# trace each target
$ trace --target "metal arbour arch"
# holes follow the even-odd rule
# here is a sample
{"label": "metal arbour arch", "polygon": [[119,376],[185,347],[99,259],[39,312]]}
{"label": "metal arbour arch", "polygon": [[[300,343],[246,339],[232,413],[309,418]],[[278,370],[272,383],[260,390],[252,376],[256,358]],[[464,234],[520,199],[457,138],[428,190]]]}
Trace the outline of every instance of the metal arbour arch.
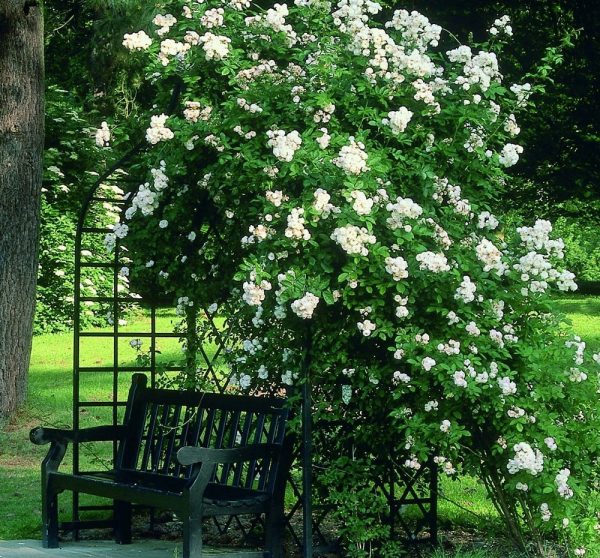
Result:
{"label": "metal arbour arch", "polygon": [[[140,181],[131,178],[121,169],[132,162],[145,146],[141,142],[101,176],[90,190],[81,208],[75,242],[74,344],[73,349],[73,429],[79,429],[88,417],[114,424],[120,423],[131,372],[143,372],[149,375],[151,385],[155,385],[157,378],[158,341],[182,337],[178,332],[158,330],[157,307],[154,303],[146,304],[150,324],[145,331],[132,331],[125,327],[121,319],[127,307],[141,305],[144,301],[131,295],[120,279],[119,272],[129,257],[118,241],[112,254],[108,255],[101,247],[104,236],[112,231],[106,219],[106,203],[123,211],[128,203],[124,192],[130,192]],[[296,460],[303,465],[302,474],[292,473],[289,481],[295,500],[288,513],[288,530],[302,555],[310,558],[316,554],[339,550],[339,542],[327,527],[331,507],[312,501],[313,487],[311,449],[310,331],[306,343],[305,375],[306,381],[303,386],[303,437],[296,451]],[[408,543],[437,540],[437,469],[432,463],[411,476],[399,467],[390,464],[387,477],[373,480],[373,492],[387,501],[389,512],[385,519],[401,540]],[[215,371],[219,357],[227,345],[227,320],[223,329],[212,323],[213,351],[206,350],[201,338],[198,354],[204,359],[207,380],[221,393],[226,389],[228,381],[223,381]],[[80,529],[114,526],[112,519],[86,520],[81,515],[88,511],[113,510],[111,505],[85,502],[74,493],[71,520],[63,523],[61,528],[72,531],[77,538]],[[107,309],[113,323],[110,331],[84,327],[83,314],[90,306]],[[124,360],[122,350],[123,341],[136,338],[149,342],[149,360],[132,365],[128,354]],[[105,343],[104,351],[110,345],[112,364],[91,361],[81,345],[92,340]],[[104,274],[104,292],[86,292],[86,273]],[[73,473],[89,472],[82,457],[80,444],[73,444]],[[235,517],[221,523],[216,522],[217,528],[222,533],[234,524],[247,535],[246,526]],[[102,398],[88,396],[85,385],[104,389]],[[409,522],[406,511],[409,507],[416,511]],[[166,369],[173,372],[183,370],[183,366],[171,366]],[[112,449],[113,460],[116,456],[116,443]],[[326,467],[327,463],[318,463],[319,468]],[[314,481],[319,484],[318,474]]]}
{"label": "metal arbour arch", "polygon": [[[106,205],[116,209],[123,214],[131,197],[126,195],[139,184],[138,180],[130,178],[121,168],[133,162],[145,145],[141,143],[99,177],[88,193],[81,207],[75,238],[73,373],[73,426],[75,430],[83,427],[84,417],[96,417],[102,423],[118,424],[123,420],[120,411],[125,406],[130,374],[137,372],[146,373],[152,386],[156,385],[157,371],[158,341],[166,339],[181,339],[181,333],[158,330],[157,305],[129,292],[120,277],[120,269],[127,264],[128,254],[117,238],[112,254],[107,254],[103,248],[103,238],[113,231],[106,217]],[[335,542],[327,540],[320,526],[324,517],[322,513],[312,522],[310,491],[302,489],[302,482],[311,482],[306,472],[300,482],[295,474],[289,479],[296,501],[287,515],[289,532],[299,549],[307,548],[305,555],[312,556],[314,530],[320,548],[330,550],[335,547]],[[206,379],[217,392],[225,392],[229,379],[224,379],[216,372],[218,359],[227,346],[227,321],[219,328],[206,311],[206,319],[210,321],[212,352],[200,343],[197,354],[203,359]],[[61,529],[72,531],[76,538],[80,531],[89,528],[113,527],[114,523],[111,518],[90,520],[83,517],[86,512],[112,511],[112,504],[85,503],[86,496],[73,493],[71,520],[61,523]],[[150,324],[143,332],[126,329],[124,319],[126,306],[139,306],[147,309]],[[131,351],[123,358],[123,341],[135,338],[149,342],[149,358],[142,364],[129,364]],[[112,326],[109,331],[84,326],[83,314],[91,307],[108,309]],[[100,362],[89,363],[90,357],[81,345],[92,340],[104,340],[103,353],[108,349],[112,354],[111,365]],[[74,443],[73,448],[73,473],[94,472],[86,465],[82,448],[94,445]],[[86,292],[87,272],[103,273],[104,278],[104,292]],[[235,517],[224,521],[213,519],[219,532],[226,532],[231,525],[238,526],[247,537],[249,529]],[[86,383],[98,388],[98,379],[106,385],[105,397],[91,399],[84,390]],[[306,455],[305,446],[299,445],[296,457],[300,462]],[[185,367],[171,365],[161,370],[180,373]],[[112,448],[112,460],[116,458],[117,445],[115,441]],[[304,516],[302,521],[295,521],[298,513]]]}

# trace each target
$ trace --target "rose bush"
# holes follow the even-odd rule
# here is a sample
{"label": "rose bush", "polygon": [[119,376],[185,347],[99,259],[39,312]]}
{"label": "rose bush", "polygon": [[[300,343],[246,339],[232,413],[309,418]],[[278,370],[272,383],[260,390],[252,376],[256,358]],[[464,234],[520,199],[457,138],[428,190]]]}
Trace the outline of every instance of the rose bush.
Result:
{"label": "rose bush", "polygon": [[[550,292],[576,290],[574,276],[562,266],[564,243],[552,236],[552,224],[542,220],[510,231],[501,224],[502,197],[508,195],[506,171],[520,156],[518,112],[533,107],[531,96],[542,84],[503,84],[497,56],[512,31],[507,17],[493,22],[488,43],[472,46],[449,43],[454,39],[417,12],[389,11],[368,0],[342,0],[336,5],[314,0],[262,7],[246,0],[187,2],[175,0],[163,3],[153,28],[125,35],[123,45],[144,64],[156,94],[144,126],[148,149],[135,171],[146,175],[142,184],[130,194],[130,206],[106,241],[110,250],[118,239],[128,247],[133,262],[127,271],[134,289],[172,297],[182,315],[194,316],[209,305],[227,308],[228,319],[236,322],[240,338],[229,355],[238,387],[272,390],[299,384],[306,339],[311,338],[311,372],[316,391],[315,418],[331,417],[349,426],[343,439],[331,436],[329,450],[340,444],[360,448],[355,461],[330,454],[347,488],[362,502],[370,480],[360,473],[384,456],[409,470],[418,470],[431,455],[445,474],[479,474],[514,539],[523,545],[525,531],[539,545],[549,530],[568,538],[576,552],[598,552],[596,509],[589,503],[597,478],[599,416],[597,406],[599,356],[586,353],[584,342],[568,335],[552,308]],[[364,527],[343,531],[349,545],[364,548],[366,529],[383,549],[387,530],[373,527],[372,516],[354,520]],[[163,113],[175,83],[180,95],[172,114]],[[538,74],[548,73],[548,59]],[[342,502],[337,484],[334,501]]]}

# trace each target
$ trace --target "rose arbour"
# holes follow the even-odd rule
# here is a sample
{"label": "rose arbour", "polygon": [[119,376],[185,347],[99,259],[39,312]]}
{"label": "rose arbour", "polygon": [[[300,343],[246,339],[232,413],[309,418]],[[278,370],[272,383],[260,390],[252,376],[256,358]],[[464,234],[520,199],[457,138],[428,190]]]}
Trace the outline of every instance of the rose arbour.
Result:
{"label": "rose arbour", "polygon": [[[479,474],[514,540],[541,542],[543,535],[565,537],[579,549],[598,549],[592,504],[598,454],[598,366],[581,340],[569,338],[551,311],[550,293],[577,289],[573,275],[562,266],[563,243],[552,236],[552,224],[541,220],[510,231],[496,212],[510,179],[505,170],[517,163],[524,148],[518,144],[518,114],[529,107],[537,85],[504,83],[498,56],[512,32],[507,18],[497,18],[484,45],[461,45],[420,14],[400,9],[383,13],[381,5],[367,0],[341,0],[336,4],[305,0],[264,9],[245,1],[163,2],[151,28],[127,35],[122,44],[143,63],[156,94],[156,104],[145,114],[145,176],[107,246],[119,238],[130,249],[132,286],[148,284],[185,303],[180,312],[187,316],[217,303],[237,326],[230,358],[238,388],[272,391],[302,382],[301,365],[307,335],[312,338],[311,367],[315,393],[315,417],[333,418],[351,426],[344,436],[332,435],[318,448],[331,462],[326,480],[341,517],[355,517],[340,528],[349,549],[360,556],[363,541],[387,548],[388,527],[373,528],[378,507],[367,505],[358,513],[356,499],[372,500],[369,475],[381,460],[419,471],[431,457],[444,475]],[[176,82],[181,92],[172,114],[163,112]],[[338,489],[354,497],[334,497]]]}

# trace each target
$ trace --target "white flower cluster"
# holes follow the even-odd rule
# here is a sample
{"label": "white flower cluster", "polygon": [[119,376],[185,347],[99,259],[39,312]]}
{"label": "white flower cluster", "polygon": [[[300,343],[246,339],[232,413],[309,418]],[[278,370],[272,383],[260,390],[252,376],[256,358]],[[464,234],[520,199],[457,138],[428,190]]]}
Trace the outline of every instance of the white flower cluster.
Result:
{"label": "white flower cluster", "polygon": [[459,370],[461,371],[456,371],[453,375],[453,379],[454,383],[457,387],[466,388],[468,385],[466,379],[466,375],[464,370]]}
{"label": "white flower cluster", "polygon": [[185,104],[186,107],[183,112],[184,118],[188,121],[196,123],[200,120],[204,121],[208,121],[212,112],[212,107],[208,106],[204,107],[203,108],[201,102],[191,101],[186,101]]}
{"label": "white flower cluster", "polygon": [[287,227],[285,230],[285,236],[292,239],[298,239],[309,240],[311,237],[309,230],[305,228],[305,220],[303,216],[304,212],[304,208],[293,208],[287,218]]}
{"label": "white flower cluster", "polygon": [[517,136],[521,130],[517,123],[516,118],[514,114],[510,114],[506,120],[504,124],[504,130],[508,133],[513,137]]}
{"label": "white flower cluster", "polygon": [[499,163],[508,168],[513,166],[517,163],[519,159],[519,155],[523,153],[523,147],[519,145],[508,143],[502,148],[499,158]]}
{"label": "white flower cluster", "polygon": [[212,147],[217,151],[219,152],[223,152],[224,150],[224,146],[222,143],[221,138],[213,134],[210,134],[205,137],[203,141],[208,145]]}
{"label": "white flower cluster", "polygon": [[500,82],[502,77],[499,71],[498,61],[496,55],[492,52],[480,51],[477,55],[473,56],[469,49],[468,54],[466,50],[461,51],[461,56],[472,55],[469,59],[465,61],[463,69],[463,75],[456,78],[456,83],[462,86],[466,91],[472,86],[478,84],[482,91],[487,91],[493,82]]}
{"label": "white flower cluster", "polygon": [[142,185],[140,185],[132,200],[130,207],[126,210],[125,215],[126,219],[130,219],[136,214],[138,210],[145,216],[152,215],[158,205],[158,201],[162,191],[167,188],[169,180],[165,172],[166,168],[166,163],[161,160],[159,168],[151,169],[153,180],[152,185],[148,182]]}
{"label": "white flower cluster", "polygon": [[530,83],[526,83],[522,85],[518,84],[513,84],[510,88],[511,92],[514,93],[517,99],[518,106],[522,106],[525,104],[532,93],[532,88]]}
{"label": "white flower cluster", "polygon": [[393,375],[392,383],[393,381],[394,385],[397,385],[402,383],[406,384],[411,382],[411,377],[407,374],[399,371],[395,371]]}
{"label": "white flower cluster", "polygon": [[[579,336],[574,336],[572,340],[565,341],[565,347],[570,348],[575,347],[576,351],[573,357],[573,359],[576,365],[582,365],[584,362],[584,355],[586,344]],[[600,363],[600,359],[596,359],[597,354],[593,356],[593,359]]]}
{"label": "white flower cluster", "polygon": [[451,339],[446,343],[439,343],[437,347],[438,351],[443,353],[447,355],[456,355],[460,354],[460,342],[456,340]]}
{"label": "white flower cluster", "polygon": [[407,47],[413,47],[409,50],[415,49],[421,53],[426,52],[428,45],[434,46],[438,45],[442,29],[439,25],[431,24],[428,18],[416,11],[409,12],[405,10],[396,10],[393,15],[393,19],[386,23],[386,27],[391,27],[401,32],[403,44]]}
{"label": "white flower cluster", "polygon": [[368,170],[366,163],[368,156],[364,149],[366,148],[362,142],[356,142],[352,135],[349,139],[350,145],[343,146],[340,151],[337,158],[334,158],[332,162],[337,166],[349,174],[357,175]]}
{"label": "white flower cluster", "polygon": [[487,239],[483,238],[478,244],[476,248],[476,254],[478,258],[484,265],[484,271],[496,270],[500,276],[502,274],[506,271],[506,266],[502,262],[502,253],[492,242]]}
{"label": "white flower cluster", "polygon": [[433,193],[432,198],[440,203],[447,202],[458,215],[471,216],[471,206],[468,200],[461,197],[462,193],[460,186],[456,186],[449,183],[448,179],[436,177],[434,180],[435,192]]}
{"label": "white flower cluster", "polygon": [[483,229],[491,230],[495,230],[499,226],[499,222],[497,218],[488,211],[484,211],[479,214],[478,219],[478,228]]}
{"label": "white flower cluster", "polygon": [[313,116],[313,121],[316,123],[322,123],[324,124],[330,122],[332,116],[335,111],[336,106],[332,102],[322,108],[317,110]]}
{"label": "white flower cluster", "polygon": [[278,160],[289,162],[293,159],[295,152],[301,147],[302,140],[297,130],[287,133],[283,130],[271,130],[266,133],[269,138],[267,145],[273,149],[273,153]]}
{"label": "white flower cluster", "polygon": [[164,67],[170,63],[170,57],[174,57],[180,60],[182,60],[185,53],[191,48],[189,44],[184,43],[170,39],[166,39],[161,42],[159,56],[158,57]]}
{"label": "white flower cluster", "polygon": [[420,253],[416,257],[417,261],[420,262],[420,269],[430,271],[434,273],[438,273],[451,270],[446,257],[443,253],[436,253],[429,251]]}
{"label": "white flower cluster", "polygon": [[447,420],[443,420],[440,425],[440,431],[444,433],[446,433],[450,431],[451,427],[451,421]]}
{"label": "white flower cluster", "polygon": [[223,36],[215,35],[209,32],[206,33],[198,39],[201,44],[204,51],[206,60],[222,60],[228,56],[229,52],[229,46],[231,42],[230,38]]}
{"label": "white flower cluster", "polygon": [[146,131],[146,139],[150,144],[154,145],[162,141],[170,140],[175,136],[172,130],[165,126],[166,120],[168,119],[168,115],[164,114],[152,116],[150,126]]}
{"label": "white flower cluster", "polygon": [[[392,214],[387,220],[388,225],[392,230],[407,226],[403,224],[405,219],[416,219],[422,215],[423,211],[422,207],[409,198],[398,197],[395,203],[388,203],[386,209]],[[410,231],[412,227],[408,226],[408,231]]]}
{"label": "white flower cluster", "polygon": [[294,313],[299,317],[303,319],[310,319],[312,316],[317,305],[318,305],[320,298],[309,292],[301,298],[296,300],[291,304],[291,308]]}
{"label": "white flower cluster", "polygon": [[107,122],[102,122],[100,128],[96,130],[95,138],[95,142],[98,147],[108,147],[111,137],[110,131]]}
{"label": "white flower cluster", "polygon": [[247,26],[256,25],[263,25],[271,29],[278,34],[280,32],[286,34],[288,45],[293,46],[297,41],[297,36],[291,25],[285,23],[285,19],[289,14],[288,6],[285,4],[280,4],[276,3],[273,7],[268,9],[264,15],[259,15],[245,18],[245,22]]}
{"label": "white flower cluster", "polygon": [[548,254],[556,257],[560,259],[564,258],[564,242],[560,239],[551,239],[550,234],[552,231],[552,224],[546,220],[536,220],[534,227],[520,227],[516,229],[519,235],[523,244],[530,250],[545,250]]}
{"label": "white flower cluster", "polygon": [[244,293],[242,298],[249,306],[260,306],[265,298],[265,291],[270,290],[272,287],[268,281],[264,280],[259,284],[255,284],[257,283],[249,281],[243,283],[243,289]]}
{"label": "white flower cluster", "polygon": [[469,276],[464,276],[462,281],[460,285],[455,292],[454,297],[456,300],[460,300],[465,303],[469,303],[475,300],[475,293],[477,289],[476,285],[471,280]]}
{"label": "white flower cluster", "polygon": [[472,153],[479,149],[483,148],[485,146],[486,132],[484,128],[480,126],[474,126],[466,122],[465,127],[470,133],[469,137],[464,144],[464,148],[470,153]]}
{"label": "white flower cluster", "polygon": [[317,213],[319,213],[323,218],[327,218],[332,212],[338,212],[339,208],[330,203],[331,196],[327,191],[319,187],[314,193],[314,198],[313,207]]}
{"label": "white flower cluster", "polygon": [[431,218],[427,218],[426,223],[433,227],[434,231],[434,237],[436,241],[442,249],[446,250],[450,248],[453,242],[449,235],[447,231],[443,228]]}
{"label": "white flower cluster", "polygon": [[[427,412],[437,411],[439,407],[439,402],[435,400],[429,400],[424,406],[424,410]],[[428,359],[431,361],[434,359]],[[436,363],[433,361],[434,364],[432,366]]]}
{"label": "white flower cluster", "polygon": [[266,199],[276,207],[280,207],[282,203],[287,197],[284,196],[282,191],[278,190],[274,191],[267,191],[265,195]]}
{"label": "white flower cluster", "polygon": [[354,211],[359,215],[367,215],[371,212],[374,202],[373,198],[369,198],[361,191],[356,190],[351,192],[350,197],[354,199],[353,206]]}
{"label": "white flower cluster", "polygon": [[540,510],[541,518],[543,522],[547,522],[551,519],[552,515],[552,514],[547,503],[542,503],[540,506]]}
{"label": "white flower cluster", "polygon": [[248,103],[246,99],[242,98],[238,98],[237,101],[238,106],[247,111],[254,114],[263,112],[263,109],[258,104],[254,103]]}
{"label": "white flower cluster", "polygon": [[569,373],[569,377],[570,381],[576,383],[580,383],[586,380],[587,378],[587,374],[576,367],[571,367]]}
{"label": "white flower cluster", "polygon": [[516,383],[512,381],[509,377],[502,377],[497,380],[499,388],[500,388],[504,396],[515,394],[517,392],[517,388]]}
{"label": "white flower cluster", "polygon": [[128,50],[145,50],[149,48],[152,43],[152,39],[143,31],[138,32],[124,35],[124,39],[122,43]]}
{"label": "white flower cluster", "polygon": [[153,20],[153,23],[160,28],[155,31],[160,36],[161,36],[169,32],[170,28],[178,21],[172,14],[167,14],[163,15],[158,13]]}
{"label": "white flower cluster", "polygon": [[499,33],[503,33],[509,36],[513,36],[513,30],[510,24],[510,17],[507,15],[497,18],[494,22],[493,26],[489,29],[489,33],[494,36],[498,35]]}
{"label": "white flower cluster", "polygon": [[224,8],[215,8],[207,10],[200,19],[200,24],[205,27],[210,29],[211,28],[219,27],[223,26],[224,22]]}
{"label": "white flower cluster", "polygon": [[542,453],[537,449],[534,450],[530,445],[525,442],[522,442],[515,445],[513,448],[515,455],[514,459],[509,459],[507,466],[509,474],[516,474],[520,471],[525,471],[535,476],[543,471],[544,457]]}
{"label": "white flower cluster", "polygon": [[331,135],[328,134],[328,129],[326,128],[321,128],[320,130],[323,134],[322,136],[316,139],[316,141],[319,145],[320,148],[324,150],[328,147],[331,139]]}
{"label": "white flower cluster", "polygon": [[382,123],[390,127],[393,134],[399,134],[405,131],[413,115],[413,113],[405,107],[400,107],[398,111],[392,111],[388,113],[388,117],[383,119]]}
{"label": "white flower cluster", "polygon": [[572,489],[568,485],[568,480],[570,476],[570,469],[566,468],[559,471],[555,478],[555,483],[557,486],[557,490],[560,496],[566,499],[572,498],[574,494]]}
{"label": "white flower cluster", "polygon": [[385,262],[386,265],[385,268],[388,273],[392,275],[392,276],[395,281],[399,281],[408,277],[408,262],[402,257],[399,256],[394,258],[390,257],[386,257]]}
{"label": "white flower cluster", "polygon": [[464,64],[468,62],[472,59],[472,50],[469,46],[465,45],[461,45],[455,49],[445,52],[450,62]]}
{"label": "white flower cluster", "polygon": [[409,315],[409,311],[407,307],[408,301],[408,297],[402,297],[399,295],[395,295],[394,299],[398,304],[395,313],[397,318],[404,319]]}
{"label": "white flower cluster", "polygon": [[456,469],[453,465],[451,461],[448,461],[447,457],[439,456],[434,456],[434,462],[439,465],[442,465],[442,469],[444,473],[448,476],[452,476],[456,473]]}
{"label": "white flower cluster", "polygon": [[357,327],[362,334],[366,337],[370,336],[372,332],[376,329],[376,325],[374,323],[367,319],[363,320],[365,321],[359,322],[357,323]]}
{"label": "white flower cluster", "polygon": [[366,228],[353,225],[345,225],[334,230],[330,238],[340,245],[345,252],[349,254],[358,254],[364,256],[368,255],[369,251],[366,245],[369,244],[375,244],[377,238],[369,232]]}

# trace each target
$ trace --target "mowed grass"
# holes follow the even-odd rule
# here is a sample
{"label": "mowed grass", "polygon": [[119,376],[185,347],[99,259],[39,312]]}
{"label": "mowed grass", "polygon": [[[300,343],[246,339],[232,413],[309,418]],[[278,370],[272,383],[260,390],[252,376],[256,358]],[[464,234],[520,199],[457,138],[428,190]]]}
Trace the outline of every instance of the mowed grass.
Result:
{"label": "mowed grass", "polygon": [[[40,538],[40,465],[48,446],[35,446],[28,441],[29,429],[41,424],[69,428],[72,422],[72,334],[43,335],[34,339],[30,371],[28,399],[26,404],[0,432],[0,516],[0,539]],[[462,549],[441,547],[431,553],[430,558],[520,558],[502,544],[503,527],[481,484],[474,478],[465,477],[455,480],[441,479],[439,510],[441,532],[452,531],[453,543],[464,538]],[[567,314],[576,333],[583,338],[592,352],[600,352],[600,297],[570,297],[556,300],[557,308]],[[82,361],[88,366],[112,366],[112,339],[88,339],[82,345]],[[112,392],[111,374],[90,373],[82,383],[86,400],[109,400]],[[82,450],[82,463],[101,469],[111,454],[111,447]],[[181,361],[182,354],[176,340],[161,340],[159,362],[166,363]],[[82,427],[108,423],[111,417],[105,412],[91,408],[80,415]],[[136,353],[129,345],[129,337],[119,342],[120,364],[134,365]],[[158,331],[170,331],[177,319],[171,312],[159,315]],[[149,319],[141,315],[125,327],[129,331],[149,331]],[[123,374],[119,387],[119,398],[125,398],[130,381],[130,374]],[[64,495],[59,499],[62,516],[67,520],[70,507],[69,495]],[[69,470],[69,456],[65,461],[65,470]]]}

